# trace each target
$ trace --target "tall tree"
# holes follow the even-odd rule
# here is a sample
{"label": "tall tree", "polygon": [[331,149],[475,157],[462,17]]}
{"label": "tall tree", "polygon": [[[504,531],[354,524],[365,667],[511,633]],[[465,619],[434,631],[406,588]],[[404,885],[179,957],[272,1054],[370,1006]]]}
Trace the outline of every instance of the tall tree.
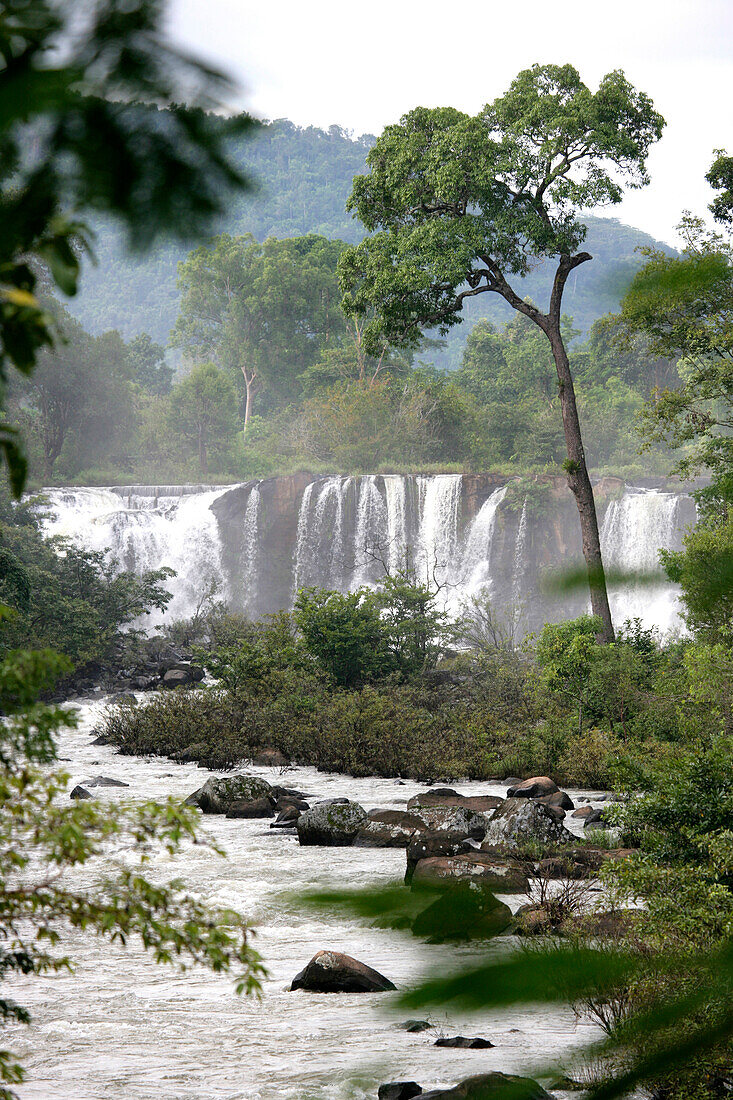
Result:
{"label": "tall tree", "polygon": [[292,398],[299,388],[298,379],[324,348],[337,343],[344,331],[346,321],[341,311],[336,269],[343,243],[314,235],[283,240],[269,238],[261,245],[250,235],[235,238],[222,234],[212,247],[199,247],[179,268],[179,285],[183,292],[180,314],[171,341],[192,359],[210,358],[240,376],[244,385],[244,429],[249,425],[256,395],[265,388],[279,398]]}
{"label": "tall tree", "polygon": [[220,450],[231,444],[237,429],[234,388],[228,376],[212,363],[205,363],[198,366],[172,390],[170,401],[170,417],[172,424],[180,434],[197,448],[201,475],[206,476],[209,471],[209,450]]}
{"label": "tall tree", "polygon": [[[570,273],[593,257],[581,249],[586,230],[578,219],[579,211],[621,201],[623,178],[633,188],[647,183],[646,159],[651,143],[660,137],[664,123],[647,96],[635,90],[621,72],[609,73],[593,94],[572,66],[534,66],[518,74],[507,93],[473,117],[451,108],[418,108],[385,130],[368,156],[369,174],[356,177],[349,205],[372,234],[341,257],[340,268],[346,313],[367,315],[371,308],[377,311],[370,330],[398,344],[414,344],[424,328],[438,328],[443,334],[460,321],[464,301],[482,293],[495,293],[539,327],[549,342],[556,370],[567,451],[566,474],[578,508],[593,611],[601,619],[603,638],[614,639],[602,560],[595,501],[587,467],[570,364],[561,329],[562,296]],[[526,274],[537,260],[557,263],[547,311],[520,297],[508,277]]]}

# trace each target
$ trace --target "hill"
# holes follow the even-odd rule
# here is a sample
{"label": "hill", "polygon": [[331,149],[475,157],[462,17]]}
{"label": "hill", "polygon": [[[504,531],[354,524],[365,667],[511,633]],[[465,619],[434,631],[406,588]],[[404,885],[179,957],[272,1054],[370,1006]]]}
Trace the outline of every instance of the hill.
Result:
{"label": "hill", "polygon": [[[243,139],[233,152],[236,160],[258,183],[257,190],[234,200],[220,229],[233,234],[251,233],[257,238],[295,236],[310,232],[354,242],[361,236],[361,227],[344,210],[354,174],[364,171],[366,155],[374,140],[372,134],[355,138],[336,125],[324,130],[313,127],[302,128],[285,119],[264,125],[253,138]],[[175,266],[188,252],[175,242],[159,245],[143,258],[126,255],[119,231],[109,223],[95,224],[98,266],[86,268],[81,293],[68,307],[92,333],[116,328],[127,338],[145,330],[165,345],[179,308]],[[585,333],[596,318],[616,308],[624,284],[640,261],[634,250],[640,246],[666,247],[642,231],[624,225],[614,218],[587,218],[588,234],[586,245],[595,260],[574,273],[565,294],[566,311],[574,317],[576,327]],[[444,349],[431,352],[431,360],[448,370],[457,366],[468,331],[483,316],[498,320],[508,317],[508,307],[488,296],[470,300],[464,324],[453,330]],[[522,293],[542,304],[548,297],[552,274],[550,265],[541,265],[521,282]]]}

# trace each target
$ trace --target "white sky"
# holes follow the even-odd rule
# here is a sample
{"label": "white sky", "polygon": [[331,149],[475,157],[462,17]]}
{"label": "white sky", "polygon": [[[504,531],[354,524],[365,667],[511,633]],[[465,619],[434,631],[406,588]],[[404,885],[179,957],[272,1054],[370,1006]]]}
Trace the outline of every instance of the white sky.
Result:
{"label": "white sky", "polygon": [[308,0],[265,0],[257,4],[241,0],[171,0],[171,28],[175,38],[235,76],[243,90],[237,104],[262,118],[286,117],[301,125],[340,125],[357,133],[376,133],[415,106],[451,105],[472,113],[505,91],[515,72],[534,63],[573,63],[592,88],[605,72],[621,67],[633,84],[650,95],[668,124],[649,160],[652,184],[607,212],[674,244],[674,228],[684,207],[703,215],[712,193],[703,179],[716,147],[733,148],[733,0],[572,0],[482,0],[468,5],[434,0]]}

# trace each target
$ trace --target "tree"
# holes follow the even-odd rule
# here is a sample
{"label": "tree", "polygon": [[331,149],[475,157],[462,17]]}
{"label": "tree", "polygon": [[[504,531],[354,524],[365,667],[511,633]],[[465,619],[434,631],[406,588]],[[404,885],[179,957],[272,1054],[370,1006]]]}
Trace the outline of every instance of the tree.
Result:
{"label": "tree", "polygon": [[250,235],[235,238],[222,234],[212,247],[200,246],[179,268],[179,285],[183,293],[181,311],[172,335],[173,345],[182,349],[191,360],[205,355],[242,378],[244,385],[244,429],[248,429],[257,393],[267,389],[275,398],[290,399],[298,394],[298,379],[324,348],[337,344],[345,329],[335,268],[343,244],[314,235],[284,240],[269,238],[261,245]]}
{"label": "tree", "polygon": [[[228,121],[200,109],[217,107],[231,85],[222,74],[174,48],[163,35],[163,0],[99,0],[79,20],[79,5],[43,0],[8,0],[0,14],[0,252],[0,401],[2,405],[11,365],[26,375],[32,371],[39,351],[55,342],[55,323],[35,294],[39,269],[48,271],[52,283],[68,296],[76,293],[83,254],[91,236],[80,218],[84,211],[111,214],[122,220],[132,246],[142,250],[166,232],[189,238],[207,231],[234,188],[242,188],[247,181],[231,162],[226,143],[230,136],[253,128],[246,115]],[[0,428],[0,445],[16,496],[22,491],[27,467],[16,430],[4,423]]]}
{"label": "tree", "polygon": [[293,616],[307,650],[340,687],[349,688],[384,674],[390,663],[387,648],[387,635],[374,594],[365,588],[347,594],[314,588],[300,589],[296,599]]}
{"label": "tree", "polygon": [[[585,233],[578,211],[622,200],[621,176],[634,188],[647,183],[646,159],[651,143],[660,137],[664,123],[647,96],[636,91],[619,71],[606,75],[594,95],[582,81],[573,66],[536,66],[517,75],[508,92],[473,118],[452,108],[416,109],[385,130],[367,157],[370,174],[356,177],[349,205],[372,235],[343,254],[339,268],[346,312],[352,316],[376,311],[365,332],[398,344],[414,345],[423,328],[438,328],[443,334],[459,321],[464,302],[481,293],[495,293],[538,326],[549,342],[556,370],[567,452],[565,471],[578,508],[593,611],[601,621],[604,640],[614,639],[603,568],[594,497],[587,469],[571,369],[561,327],[563,290],[571,273],[593,257],[580,249]],[[535,261],[557,261],[547,312],[520,297],[508,281],[511,275],[525,275]]]}
{"label": "tree", "polygon": [[236,397],[233,386],[226,374],[210,362],[198,366],[172,390],[170,402],[170,418],[172,426],[189,442],[197,448],[200,472],[206,477],[209,470],[209,455],[212,450],[220,451],[232,442],[237,430]]}
{"label": "tree", "polygon": [[131,379],[151,394],[161,396],[170,392],[173,373],[173,369],[165,362],[165,348],[154,342],[148,333],[141,333],[128,342],[127,348],[131,369]]}

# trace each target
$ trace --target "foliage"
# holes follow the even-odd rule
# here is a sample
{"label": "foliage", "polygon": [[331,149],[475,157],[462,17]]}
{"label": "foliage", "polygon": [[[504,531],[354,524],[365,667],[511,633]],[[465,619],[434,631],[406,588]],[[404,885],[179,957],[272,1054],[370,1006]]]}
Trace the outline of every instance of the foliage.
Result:
{"label": "foliage", "polygon": [[713,642],[720,638],[730,645],[733,635],[733,507],[728,507],[726,519],[714,526],[702,525],[685,533],[683,551],[660,551],[660,558],[670,580],[680,585],[685,605],[684,615],[689,627],[704,639]]}
{"label": "foliage", "polygon": [[310,588],[300,590],[295,601],[294,618],[308,651],[340,687],[350,687],[383,675],[389,663],[386,634],[373,593],[365,588],[346,594]]}
{"label": "foliage", "polygon": [[[5,7],[0,22],[3,63],[0,73],[2,176],[0,183],[0,216],[4,229],[0,259],[3,285],[0,306],[0,399],[3,403],[11,365],[28,376],[41,349],[54,345],[54,323],[35,295],[38,265],[47,270],[53,284],[68,296],[76,293],[80,267],[79,253],[89,249],[90,233],[78,216],[85,208],[116,215],[123,221],[133,247],[144,247],[166,230],[190,235],[208,228],[231,189],[246,184],[225,153],[226,136],[246,131],[252,123],[244,117],[214,127],[202,107],[214,107],[230,85],[223,75],[171,47],[161,32],[162,6],[157,0],[106,0],[90,9],[90,19],[79,29],[71,5],[16,0]],[[25,482],[26,464],[15,431],[4,424],[0,442],[16,496]],[[194,93],[194,105],[183,108],[184,89]],[[141,103],[170,105],[166,110],[147,110]],[[32,139],[33,157],[23,152]]]}
{"label": "foliage", "polygon": [[209,471],[209,452],[220,452],[230,446],[237,432],[234,388],[228,376],[212,363],[203,363],[196,367],[176,386],[171,395],[169,417],[170,424],[192,447],[197,448],[200,472],[205,477]]}

